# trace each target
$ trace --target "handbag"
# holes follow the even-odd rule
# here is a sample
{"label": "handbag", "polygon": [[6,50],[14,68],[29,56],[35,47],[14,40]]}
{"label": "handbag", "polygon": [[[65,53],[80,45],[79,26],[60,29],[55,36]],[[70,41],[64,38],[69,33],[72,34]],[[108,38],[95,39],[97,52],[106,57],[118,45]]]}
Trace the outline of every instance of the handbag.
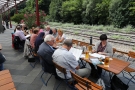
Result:
{"label": "handbag", "polygon": [[115,75],[114,75],[111,81],[111,89],[114,90],[127,90],[129,86],[124,83]]}
{"label": "handbag", "polygon": [[6,60],[4,55],[2,55],[1,51],[0,54],[0,64],[4,63]]}
{"label": "handbag", "polygon": [[30,55],[29,57],[28,55],[28,62],[35,62],[35,57],[34,57]]}

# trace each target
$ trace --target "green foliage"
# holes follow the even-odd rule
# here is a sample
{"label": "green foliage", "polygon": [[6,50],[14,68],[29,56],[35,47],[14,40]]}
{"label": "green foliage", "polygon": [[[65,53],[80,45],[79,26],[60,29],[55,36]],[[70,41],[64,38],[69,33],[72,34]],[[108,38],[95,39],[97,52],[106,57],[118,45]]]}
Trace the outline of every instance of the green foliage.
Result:
{"label": "green foliage", "polygon": [[61,13],[63,21],[66,22],[74,22],[76,24],[81,23],[81,14],[82,10],[81,6],[82,4],[82,0],[71,0],[63,2],[62,7]]}
{"label": "green foliage", "polygon": [[50,17],[52,20],[53,21],[61,21],[61,15],[60,15],[62,3],[64,0],[51,0],[50,6],[49,7],[49,11]]}
{"label": "green foliage", "polygon": [[31,13],[35,11],[35,0],[27,0],[26,3],[26,7],[24,9],[20,10],[20,13],[27,13],[25,12]]}
{"label": "green foliage", "polygon": [[[36,14],[34,13],[28,13],[24,14],[25,19],[24,17],[24,20],[25,24],[29,27],[27,28],[32,28],[34,25],[34,27],[38,25],[36,25],[37,23],[36,18]],[[39,18],[40,16],[39,20],[40,18],[40,25],[43,26],[43,24],[47,23],[45,22],[45,18],[46,14],[42,11],[39,12]]]}
{"label": "green foliage", "polygon": [[39,9],[45,11],[46,14],[49,14],[49,6],[51,2],[51,0],[38,0],[39,5]]}
{"label": "green foliage", "polygon": [[109,14],[109,9],[110,1],[112,0],[102,0],[102,2],[101,3],[97,3],[96,6],[95,10],[98,18],[99,20],[98,19],[97,24],[103,24],[104,25],[109,24],[109,18],[108,20]]}
{"label": "green foliage", "polygon": [[131,9],[132,5],[130,4],[135,0],[111,0],[110,4],[111,3],[109,10],[110,20],[111,20],[113,25],[117,27],[121,27],[120,28],[125,26],[129,24],[134,25],[135,23],[134,19],[135,21],[135,16],[131,16],[135,13],[131,13],[132,10]]}
{"label": "green foliage", "polygon": [[21,20],[25,18],[24,17],[23,14],[13,14],[15,15],[11,17],[11,20],[17,23],[20,23]]}

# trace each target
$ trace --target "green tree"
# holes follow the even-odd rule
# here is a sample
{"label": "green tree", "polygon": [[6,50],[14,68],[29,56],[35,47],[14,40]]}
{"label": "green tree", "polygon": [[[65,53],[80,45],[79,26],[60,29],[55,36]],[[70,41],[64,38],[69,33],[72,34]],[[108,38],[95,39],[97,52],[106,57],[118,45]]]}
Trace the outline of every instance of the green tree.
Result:
{"label": "green tree", "polygon": [[40,0],[38,1],[39,3],[39,9],[45,11],[46,14],[49,14],[49,6],[51,2],[51,0]]}
{"label": "green tree", "polygon": [[102,0],[84,0],[83,3],[83,10],[82,14],[83,22],[89,24],[97,24],[97,23],[99,19],[97,13],[97,11],[95,9],[97,4],[102,2]]}
{"label": "green tree", "polygon": [[134,14],[132,9],[130,9],[134,6],[130,3],[134,2],[134,0],[111,0],[110,4],[111,4],[109,9],[109,13],[110,19],[113,25],[117,27],[121,27],[120,28],[125,26],[129,24],[134,25],[135,23],[135,16],[133,16]]}
{"label": "green tree", "polygon": [[129,16],[130,22],[128,23],[135,27],[135,1],[131,1],[130,4],[129,9],[130,13]]}
{"label": "green tree", "polygon": [[20,23],[21,20],[25,18],[24,17],[23,14],[14,14],[13,18],[12,16],[11,19],[11,20],[17,23]]}
{"label": "green tree", "polygon": [[97,3],[96,6],[95,11],[97,14],[98,21],[97,24],[103,24],[104,25],[109,24],[109,17],[108,19],[109,15],[109,9],[110,1],[112,0],[102,0],[102,2],[101,3]]}
{"label": "green tree", "polygon": [[77,24],[82,22],[81,16],[82,10],[82,0],[71,0],[63,2],[62,7],[61,13],[62,19],[64,22],[75,22],[73,23]]}
{"label": "green tree", "polygon": [[49,10],[50,18],[54,21],[61,21],[61,17],[60,12],[61,12],[62,2],[66,0],[51,0],[50,7],[49,5]]}

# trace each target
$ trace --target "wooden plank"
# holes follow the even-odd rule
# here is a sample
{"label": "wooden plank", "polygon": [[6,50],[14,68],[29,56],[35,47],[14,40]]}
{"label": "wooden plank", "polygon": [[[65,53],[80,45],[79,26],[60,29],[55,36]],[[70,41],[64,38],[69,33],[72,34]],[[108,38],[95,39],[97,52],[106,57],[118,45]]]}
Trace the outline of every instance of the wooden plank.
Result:
{"label": "wooden plank", "polygon": [[0,71],[0,76],[5,74],[9,73],[9,70],[2,70],[4,71]]}
{"label": "wooden plank", "polygon": [[6,74],[0,76],[0,81],[5,79],[8,78],[12,78],[10,74],[8,74],[10,73]]}
{"label": "wooden plank", "polygon": [[0,81],[0,87],[6,84],[13,82],[12,78],[10,77],[5,79],[4,79]]}
{"label": "wooden plank", "polygon": [[12,88],[14,89],[9,89],[12,90],[16,90],[16,88]]}
{"label": "wooden plank", "polygon": [[[117,75],[118,74],[124,70],[124,69],[130,65],[130,63],[125,61],[114,58],[111,59],[114,59],[110,61],[109,66],[110,67],[104,67],[104,65],[96,65],[99,67],[105,70],[113,73]],[[89,63],[91,63],[91,61],[86,59],[81,59],[84,60]]]}
{"label": "wooden plank", "polygon": [[0,85],[0,90],[11,90],[15,88],[14,83],[12,82],[5,85],[1,86]]}

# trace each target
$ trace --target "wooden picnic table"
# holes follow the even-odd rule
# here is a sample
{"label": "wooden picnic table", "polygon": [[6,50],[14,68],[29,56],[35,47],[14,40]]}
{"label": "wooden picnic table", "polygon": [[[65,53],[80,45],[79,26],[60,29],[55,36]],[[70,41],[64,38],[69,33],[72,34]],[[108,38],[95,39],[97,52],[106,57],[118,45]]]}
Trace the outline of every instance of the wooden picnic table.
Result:
{"label": "wooden picnic table", "polygon": [[[109,65],[109,67],[106,67],[102,64],[96,65],[99,67],[105,70],[113,73],[117,75],[117,74],[121,73],[124,69],[130,65],[130,63],[122,60],[120,60],[116,58],[111,58],[114,60],[110,60]],[[93,63],[91,61],[87,59],[82,59],[89,63]]]}
{"label": "wooden picnic table", "polygon": [[4,71],[0,71],[0,90],[16,90],[15,85],[14,84],[10,73],[9,70],[2,70]]}

